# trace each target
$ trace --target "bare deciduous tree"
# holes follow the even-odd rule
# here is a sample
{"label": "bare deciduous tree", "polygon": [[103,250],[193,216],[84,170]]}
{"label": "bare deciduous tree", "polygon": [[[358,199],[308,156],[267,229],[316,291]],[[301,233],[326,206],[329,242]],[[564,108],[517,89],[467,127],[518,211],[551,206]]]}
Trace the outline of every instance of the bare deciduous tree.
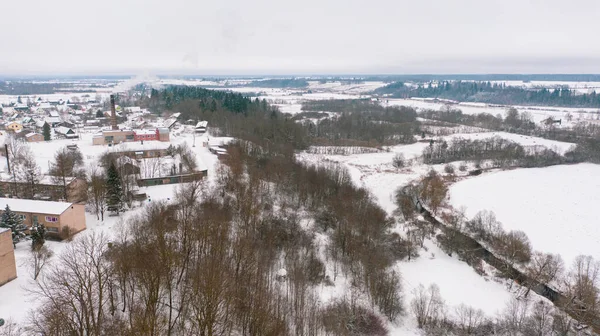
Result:
{"label": "bare deciduous tree", "polygon": [[68,334],[103,335],[110,316],[107,311],[109,296],[108,290],[111,270],[108,262],[104,256],[107,248],[107,239],[104,235],[91,234],[82,236],[67,246],[60,256],[59,262],[45,271],[36,284],[35,288],[31,289],[32,293],[42,300],[42,305],[31,321],[33,332],[41,334]]}
{"label": "bare deciduous tree", "polygon": [[536,251],[533,255],[530,262],[526,268],[526,272],[531,280],[527,285],[527,290],[524,297],[527,297],[532,287],[536,282],[544,284],[549,284],[562,274],[564,270],[564,264],[560,255],[555,255],[547,253],[538,252]]}
{"label": "bare deciduous tree", "polygon": [[529,306],[528,301],[524,300],[512,299],[507,305],[501,315],[501,324],[509,335],[514,336],[520,335],[520,333],[523,329],[528,315]]}
{"label": "bare deciduous tree", "polygon": [[464,304],[462,304],[455,308],[455,314],[457,318],[457,323],[459,328],[463,334],[471,335],[485,320],[484,312],[480,309],[476,309]]}
{"label": "bare deciduous tree", "polygon": [[531,258],[531,244],[526,234],[521,231],[510,231],[500,237],[499,242],[495,247],[502,256],[511,264],[519,263],[521,264],[529,262]]}
{"label": "bare deciduous tree", "polygon": [[552,305],[543,301],[537,301],[532,307],[532,313],[527,320],[525,326],[525,334],[533,336],[542,336],[551,335],[553,331],[553,322],[552,313],[553,309]]}
{"label": "bare deciduous tree", "polygon": [[49,173],[53,178],[55,182],[61,184],[63,188],[63,199],[68,200],[67,182],[72,177],[84,176],[85,175],[84,171],[80,169],[83,164],[83,154],[78,150],[71,150],[65,147],[63,147],[56,152],[54,156],[54,160],[51,164]]}
{"label": "bare deciduous tree", "polygon": [[414,297],[411,303],[411,309],[414,315],[416,316],[419,328],[422,328],[434,326],[444,314],[445,308],[445,304],[439,292],[439,287],[435,284],[431,284],[427,289],[422,285],[414,289]]}
{"label": "bare deciduous tree", "polygon": [[89,183],[88,184],[89,189],[88,194],[89,201],[88,204],[90,204],[92,208],[92,213],[96,214],[97,219],[104,221],[104,214],[106,207],[106,180],[103,173],[98,172],[98,168],[94,166],[90,168],[88,179]]}
{"label": "bare deciduous tree", "polygon": [[44,245],[39,246],[39,247],[32,249],[30,255],[29,260],[32,270],[32,276],[34,280],[38,280],[37,279],[45,265],[48,263],[49,259],[53,256],[53,252]]}

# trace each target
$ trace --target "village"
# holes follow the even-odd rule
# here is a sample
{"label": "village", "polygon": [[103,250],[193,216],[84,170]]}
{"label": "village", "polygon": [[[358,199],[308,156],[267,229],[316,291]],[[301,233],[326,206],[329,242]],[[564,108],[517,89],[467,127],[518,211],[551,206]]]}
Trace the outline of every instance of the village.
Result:
{"label": "village", "polygon": [[[18,97],[17,101],[2,105],[2,116],[0,174],[0,288],[16,282],[21,286],[25,283],[28,269],[24,264],[27,254],[41,255],[42,246],[45,240],[56,250],[62,248],[61,241],[70,240],[77,234],[90,228],[105,230],[151,200],[168,200],[178,184],[205,180],[217,161],[226,154],[225,146],[230,139],[209,137],[207,121],[180,120],[180,112],[159,116],[137,106],[123,107],[115,103],[116,94],[112,94],[103,100],[100,95],[95,98],[66,100],[58,99],[35,99]],[[109,201],[111,169],[115,170],[118,177],[119,201],[115,205]],[[5,308],[0,302],[0,313],[6,312]],[[41,234],[41,243],[35,238]]]}

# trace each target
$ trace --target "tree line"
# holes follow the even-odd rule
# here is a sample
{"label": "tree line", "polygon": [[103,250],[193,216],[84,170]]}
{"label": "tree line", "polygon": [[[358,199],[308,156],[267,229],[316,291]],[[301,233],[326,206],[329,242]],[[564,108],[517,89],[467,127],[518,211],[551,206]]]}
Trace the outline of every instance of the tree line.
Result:
{"label": "tree line", "polygon": [[573,155],[563,156],[550,149],[543,147],[536,147],[528,149],[515,142],[498,137],[494,137],[486,139],[474,139],[456,138],[449,141],[443,140],[430,142],[430,146],[426,147],[423,151],[423,162],[427,164],[436,164],[449,163],[455,161],[473,161],[481,163],[484,160],[490,160],[492,166],[504,168],[509,167],[542,167],[567,163],[574,163]]}
{"label": "tree line", "polygon": [[430,82],[426,84],[418,84],[417,87],[405,85],[401,83],[393,83],[374,91],[380,94],[389,94],[395,97],[409,97],[440,98],[460,101],[481,102],[494,104],[515,105],[536,105],[582,107],[600,107],[600,95],[595,92],[581,94],[566,87],[552,89],[542,88],[525,88],[514,86],[508,86],[502,83],[463,81],[448,81]]}
{"label": "tree line", "polygon": [[168,109],[181,112],[183,119],[207,120],[211,126],[211,131],[215,136],[226,135],[251,141],[266,148],[286,148],[287,153],[291,153],[295,150],[302,150],[311,145],[337,145],[374,147],[393,144],[414,142],[414,135],[420,131],[415,109],[405,107],[391,108],[384,108],[375,103],[357,100],[342,100],[329,102],[333,108],[344,112],[337,117],[322,119],[316,123],[308,122],[296,122],[297,120],[281,113],[276,107],[271,106],[264,100],[247,98],[238,93],[205,89],[193,87],[169,87],[163,90],[152,90],[152,96],[143,100],[142,103],[158,112]]}

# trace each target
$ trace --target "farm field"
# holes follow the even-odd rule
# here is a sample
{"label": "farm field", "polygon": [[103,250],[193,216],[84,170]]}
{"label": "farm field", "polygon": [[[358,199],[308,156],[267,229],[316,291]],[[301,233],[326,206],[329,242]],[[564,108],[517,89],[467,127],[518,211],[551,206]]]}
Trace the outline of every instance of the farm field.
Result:
{"label": "farm field", "polygon": [[450,187],[450,203],[456,208],[465,207],[467,218],[472,218],[478,211],[485,210],[493,211],[506,230],[521,230],[527,234],[535,250],[562,255],[568,268],[578,255],[590,255],[596,258],[600,253],[600,229],[597,224],[598,220],[596,205],[600,188],[600,165],[590,164],[578,164],[494,172],[461,181]]}

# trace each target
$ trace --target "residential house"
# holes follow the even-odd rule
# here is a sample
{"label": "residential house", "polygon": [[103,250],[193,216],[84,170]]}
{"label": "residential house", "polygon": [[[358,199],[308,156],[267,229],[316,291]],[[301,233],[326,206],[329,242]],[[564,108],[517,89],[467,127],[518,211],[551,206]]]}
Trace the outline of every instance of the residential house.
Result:
{"label": "residential house", "polygon": [[44,137],[43,134],[37,133],[32,132],[25,135],[25,139],[29,142],[39,142],[44,141]]}
{"label": "residential house", "polygon": [[64,138],[71,139],[78,138],[78,136],[73,129],[67,127],[61,126],[54,128],[55,133],[60,136]]}
{"label": "residential house", "polygon": [[6,129],[9,130],[16,132],[18,132],[22,131],[23,127],[23,125],[17,122],[13,122],[15,121],[11,122],[10,121],[7,125],[6,123]]}
{"label": "residential house", "polygon": [[163,122],[164,127],[170,130],[174,128],[174,127],[177,123],[177,119],[173,118],[169,119],[168,119]]}
{"label": "residential house", "polygon": [[29,106],[25,104],[15,104],[17,105],[13,106],[14,110],[19,111],[27,111],[29,110]]}
{"label": "residential house", "polygon": [[205,133],[207,129],[208,122],[206,121],[201,121],[197,123],[195,127],[195,132],[200,133]]}
{"label": "residential house", "polygon": [[48,117],[46,117],[45,121],[52,127],[58,127],[61,122],[62,124],[62,120],[60,117],[50,116]]}
{"label": "residential house", "polygon": [[0,228],[0,286],[16,278],[17,276],[16,264],[13,245],[12,237],[12,233],[10,229],[6,228]]}
{"label": "residential house", "polygon": [[63,239],[67,238],[86,229],[85,209],[85,205],[66,202],[59,202],[32,200],[9,198],[0,198],[0,209],[5,209],[7,205],[13,211],[20,216],[26,226],[30,227],[34,224],[41,223],[47,228],[48,236]]}
{"label": "residential house", "polygon": [[[47,122],[43,120],[39,120],[35,122],[35,128],[37,132],[43,132],[43,128],[46,123],[47,125]],[[48,125],[50,126],[49,123]]]}

